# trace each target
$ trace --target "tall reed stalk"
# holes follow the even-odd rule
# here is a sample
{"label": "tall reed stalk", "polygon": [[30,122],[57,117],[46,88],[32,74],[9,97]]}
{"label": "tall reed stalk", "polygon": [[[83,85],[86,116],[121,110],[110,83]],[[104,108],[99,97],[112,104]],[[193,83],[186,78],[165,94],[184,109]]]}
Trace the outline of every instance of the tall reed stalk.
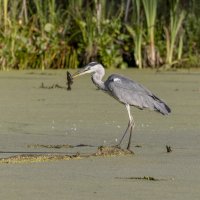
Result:
{"label": "tall reed stalk", "polygon": [[[183,61],[182,56],[199,56],[200,49],[199,40],[200,26],[198,0],[185,1],[175,0],[169,0],[165,1],[157,0],[124,0],[120,1],[112,0],[64,0],[60,1],[54,0],[0,0],[0,69],[16,69],[37,68],[41,69],[52,68],[74,68],[93,60],[97,60],[102,63],[107,67],[118,67],[120,68],[136,64],[139,69],[146,65],[154,67],[163,63],[159,60],[161,55],[165,58],[166,64],[170,67],[176,62]],[[190,7],[187,14],[187,19],[184,9],[187,9],[186,4]],[[163,27],[165,25],[164,30],[166,38],[163,35]],[[164,8],[161,12],[157,7]],[[170,6],[166,10],[163,6]],[[156,47],[156,44],[159,48],[159,53]],[[155,19],[159,15],[159,20]]]}
{"label": "tall reed stalk", "polygon": [[155,52],[156,54],[155,45],[155,26],[157,10],[158,0],[142,0],[143,5],[145,13],[147,25],[148,40],[150,47],[150,58],[149,62],[152,67],[154,67],[156,63],[156,59]]}
{"label": "tall reed stalk", "polygon": [[4,29],[5,31],[8,23],[8,0],[3,0],[3,14],[4,18],[3,16],[4,20]]}
{"label": "tall reed stalk", "polygon": [[140,70],[142,67],[142,44],[143,36],[142,38],[143,33],[142,28],[142,22],[140,18],[141,18],[141,1],[139,0],[133,0],[132,2],[134,7],[136,8],[135,17],[133,21],[136,22],[135,25],[129,26],[130,25],[126,25],[126,27],[128,31],[131,35],[133,39],[134,45],[134,55],[136,63],[136,64]]}
{"label": "tall reed stalk", "polygon": [[[165,27],[164,28],[166,36],[166,47],[167,51],[166,60],[167,68],[171,67],[171,66],[173,63],[175,47],[178,34],[182,25],[183,21],[185,17],[185,12],[183,11],[178,12],[178,8],[179,0],[175,0],[171,5],[170,14],[170,21],[169,28]],[[180,59],[182,54],[183,42],[183,36],[181,32],[180,35],[179,42],[178,55],[178,59]]]}

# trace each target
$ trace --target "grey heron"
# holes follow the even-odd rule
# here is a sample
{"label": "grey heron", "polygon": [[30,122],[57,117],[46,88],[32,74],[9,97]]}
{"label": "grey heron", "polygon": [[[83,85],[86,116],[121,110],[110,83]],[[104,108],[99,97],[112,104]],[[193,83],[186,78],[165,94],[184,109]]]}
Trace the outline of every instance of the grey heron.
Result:
{"label": "grey heron", "polygon": [[79,70],[71,76],[74,78],[85,74],[92,73],[91,79],[96,86],[100,89],[107,93],[115,99],[121,103],[124,104],[128,112],[129,121],[128,125],[118,145],[119,148],[125,136],[128,132],[130,133],[128,141],[127,149],[130,150],[132,132],[135,126],[134,120],[130,110],[130,106],[134,106],[142,110],[146,108],[152,110],[156,111],[161,114],[166,115],[170,113],[171,109],[167,106],[165,102],[160,99],[156,96],[149,90],[142,85],[122,75],[114,74],[110,75],[107,80],[103,83],[102,79],[105,74],[104,67],[100,63],[96,62],[91,62],[83,68]]}

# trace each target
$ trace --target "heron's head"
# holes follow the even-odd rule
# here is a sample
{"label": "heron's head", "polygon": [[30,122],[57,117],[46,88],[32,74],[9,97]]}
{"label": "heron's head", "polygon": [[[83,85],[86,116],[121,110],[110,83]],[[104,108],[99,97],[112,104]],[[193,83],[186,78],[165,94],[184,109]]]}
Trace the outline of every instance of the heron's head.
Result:
{"label": "heron's head", "polygon": [[97,73],[105,75],[104,74],[104,69],[102,65],[100,63],[96,62],[92,62],[88,64],[83,68],[79,70],[71,76],[74,78],[85,74],[92,73]]}

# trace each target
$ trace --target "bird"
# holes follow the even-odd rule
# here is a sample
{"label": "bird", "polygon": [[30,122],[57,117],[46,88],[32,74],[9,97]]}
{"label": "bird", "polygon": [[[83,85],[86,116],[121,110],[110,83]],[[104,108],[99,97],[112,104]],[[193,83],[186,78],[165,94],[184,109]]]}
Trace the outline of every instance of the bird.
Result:
{"label": "bird", "polygon": [[73,74],[72,77],[73,79],[79,76],[86,74],[92,74],[91,77],[92,81],[97,88],[105,92],[122,104],[126,106],[124,107],[127,109],[129,121],[128,120],[128,125],[120,141],[116,146],[119,147],[127,133],[129,132],[128,144],[126,150],[130,150],[132,134],[135,124],[134,119],[131,113],[130,106],[133,106],[140,109],[140,110],[147,109],[155,111],[163,115],[168,115],[171,111],[170,107],[166,103],[151,92],[151,91],[141,84],[123,75],[115,74],[110,75],[105,81],[102,80],[105,74],[105,70],[102,64],[94,61],[88,64]]}

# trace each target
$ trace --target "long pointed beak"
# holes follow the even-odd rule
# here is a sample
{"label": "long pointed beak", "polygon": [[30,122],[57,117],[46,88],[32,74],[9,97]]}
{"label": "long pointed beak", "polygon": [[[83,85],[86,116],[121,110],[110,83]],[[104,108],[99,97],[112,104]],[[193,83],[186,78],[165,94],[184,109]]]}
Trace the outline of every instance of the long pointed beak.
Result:
{"label": "long pointed beak", "polygon": [[75,78],[81,75],[82,74],[78,71],[76,72],[72,75],[72,78]]}
{"label": "long pointed beak", "polygon": [[77,77],[85,74],[89,72],[87,71],[89,70],[81,69],[79,70],[72,75],[72,78],[76,78]]}

